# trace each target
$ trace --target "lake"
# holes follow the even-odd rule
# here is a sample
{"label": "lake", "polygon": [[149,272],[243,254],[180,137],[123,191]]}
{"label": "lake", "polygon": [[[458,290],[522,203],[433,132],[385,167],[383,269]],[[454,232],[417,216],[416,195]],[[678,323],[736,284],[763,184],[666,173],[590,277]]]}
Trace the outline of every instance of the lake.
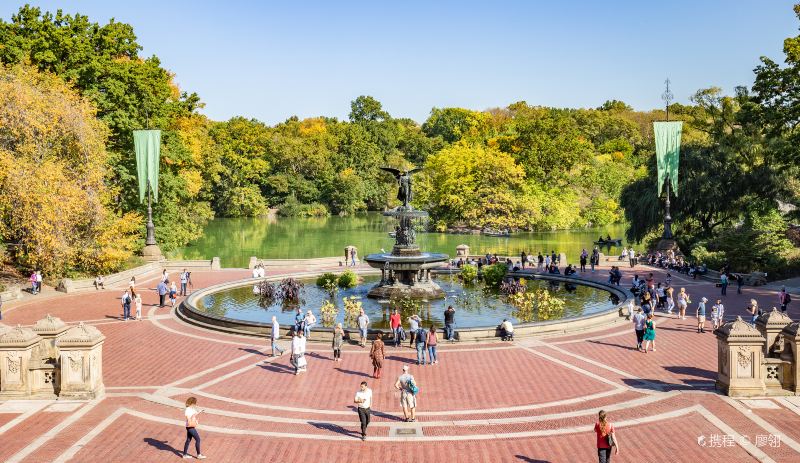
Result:
{"label": "lake", "polygon": [[[221,218],[212,220],[206,227],[202,237],[184,248],[168,253],[170,259],[209,259],[220,256],[222,267],[246,268],[251,256],[276,259],[344,256],[344,246],[351,245],[357,246],[359,257],[383,250],[390,251],[395,241],[387,233],[394,230],[395,221],[375,211],[347,217],[299,218],[268,217],[248,218]],[[518,255],[523,250],[527,253],[549,252],[566,253],[570,262],[576,262],[583,247],[589,251],[599,236],[610,235],[614,238],[624,238],[625,224],[616,224],[607,227],[539,232],[516,233],[509,237],[492,237],[480,235],[432,233],[417,233],[417,242],[424,251],[441,252],[454,257],[456,245],[469,244],[471,254],[496,253],[500,255]],[[606,254],[616,254],[622,251],[620,247],[600,248]]]}

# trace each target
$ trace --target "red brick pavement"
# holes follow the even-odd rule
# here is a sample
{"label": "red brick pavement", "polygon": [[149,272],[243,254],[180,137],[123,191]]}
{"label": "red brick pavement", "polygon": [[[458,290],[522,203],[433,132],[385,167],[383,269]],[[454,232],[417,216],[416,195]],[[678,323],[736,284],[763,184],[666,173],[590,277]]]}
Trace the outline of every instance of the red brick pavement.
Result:
{"label": "red brick pavement", "polygon": [[[611,412],[613,422],[641,420],[700,405],[738,432],[750,436],[768,432],[708,389],[716,374],[716,342],[712,334],[695,334],[692,320],[657,317],[657,353],[642,354],[632,350],[634,335],[627,325],[547,340],[530,348],[555,359],[556,363],[510,343],[463,344],[440,347],[440,365],[411,368],[421,387],[419,423],[426,437],[440,436],[448,441],[361,442],[352,437],[358,426],[350,402],[357,385],[372,369],[364,350],[348,345],[342,363],[332,364],[328,345],[311,345],[309,372],[298,377],[288,373],[286,356],[271,364],[255,364],[265,358],[252,348],[265,349],[264,341],[206,331],[169,318],[136,322],[117,322],[119,289],[27,300],[4,311],[4,322],[29,324],[49,313],[71,322],[96,319],[105,336],[104,371],[109,395],[81,418],[50,437],[44,434],[79,412],[38,412],[1,435],[0,460],[8,460],[39,437],[46,436],[22,462],[52,462],[90,432],[97,432],[70,461],[175,461],[184,439],[180,407],[163,405],[157,401],[184,400],[190,393],[198,396],[201,406],[223,411],[226,415],[208,413],[203,419],[204,448],[211,461],[377,461],[399,455],[410,461],[594,461],[594,433],[571,429],[592,426],[597,408],[625,407]],[[623,452],[613,461],[754,461],[741,446],[710,448],[696,444],[699,435],[724,434],[698,411],[618,428]],[[389,350],[382,380],[368,379],[375,392],[375,424],[370,435],[386,438],[400,411],[392,385],[401,365],[414,360],[413,349]],[[753,412],[799,441],[800,416],[784,408]],[[729,315],[739,313],[752,295],[771,308],[774,292],[747,287],[745,296],[736,296],[734,286],[724,300]],[[195,288],[249,276],[249,271],[193,272]],[[686,277],[675,276],[673,286],[686,286],[696,302],[702,294],[714,299],[719,290],[708,282],[680,281]],[[787,446],[760,449],[776,461],[799,461],[800,453]],[[151,418],[123,414],[103,429],[97,426],[122,407]],[[225,398],[272,406],[294,407],[307,410],[282,410],[229,402]],[[609,395],[591,398],[593,394],[610,392],[614,386],[591,377],[594,373],[624,388]],[[158,296],[146,289],[144,313],[148,313]],[[467,424],[466,420],[483,420],[508,417],[516,421]],[[0,427],[20,414],[0,413]],[[139,282],[140,288],[154,287],[155,276]],[[195,392],[190,391],[225,375],[231,376]],[[155,387],[170,384],[191,390],[161,390]],[[499,439],[497,433],[537,433]],[[654,401],[640,406],[629,401],[653,397]],[[668,396],[652,388],[681,391]],[[263,433],[288,433],[287,437],[267,437]],[[157,315],[169,315],[169,308],[155,310]],[[518,407],[494,414],[496,407]],[[204,393],[216,394],[221,400],[205,398]],[[626,285],[632,272],[624,267]],[[638,268],[634,270],[643,276],[650,269]],[[149,401],[139,394],[158,394]],[[603,269],[592,278],[605,279]],[[278,422],[287,417],[296,422]]]}

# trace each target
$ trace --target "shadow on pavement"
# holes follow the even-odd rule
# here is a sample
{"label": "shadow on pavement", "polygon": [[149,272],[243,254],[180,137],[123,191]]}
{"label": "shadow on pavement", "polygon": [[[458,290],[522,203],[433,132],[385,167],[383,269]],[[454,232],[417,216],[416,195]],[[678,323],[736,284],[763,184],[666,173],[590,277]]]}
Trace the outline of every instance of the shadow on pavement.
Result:
{"label": "shadow on pavement", "polygon": [[183,452],[173,447],[165,441],[163,441],[151,438],[144,438],[143,440],[149,445],[155,447],[157,450],[170,452],[175,454],[181,457],[183,456]]}

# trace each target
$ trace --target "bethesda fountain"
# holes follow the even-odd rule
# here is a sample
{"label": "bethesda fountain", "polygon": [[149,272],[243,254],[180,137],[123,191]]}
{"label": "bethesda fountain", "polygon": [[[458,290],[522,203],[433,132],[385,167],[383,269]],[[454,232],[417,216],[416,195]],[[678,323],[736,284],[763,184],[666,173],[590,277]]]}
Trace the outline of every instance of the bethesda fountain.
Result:
{"label": "bethesda fountain", "polygon": [[431,269],[440,266],[450,258],[447,254],[422,252],[416,242],[416,235],[413,225],[414,219],[425,219],[428,215],[427,211],[415,210],[410,204],[413,198],[412,187],[412,174],[420,170],[419,168],[402,171],[398,169],[384,167],[380,168],[394,175],[399,185],[397,198],[402,204],[394,209],[384,212],[383,215],[396,218],[399,222],[394,231],[395,242],[391,253],[368,254],[364,259],[370,266],[381,270],[381,280],[368,293],[368,297],[386,299],[408,297],[419,299],[437,299],[445,297],[445,293],[431,278]]}

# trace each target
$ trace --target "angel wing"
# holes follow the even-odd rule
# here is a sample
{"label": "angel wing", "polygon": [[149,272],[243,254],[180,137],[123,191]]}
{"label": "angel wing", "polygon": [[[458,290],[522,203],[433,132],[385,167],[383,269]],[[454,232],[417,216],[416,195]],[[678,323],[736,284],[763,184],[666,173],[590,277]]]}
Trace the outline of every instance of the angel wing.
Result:
{"label": "angel wing", "polygon": [[399,178],[402,174],[402,172],[398,169],[386,167],[380,167],[380,169],[388,172],[392,174],[395,178]]}
{"label": "angel wing", "polygon": [[406,175],[410,175],[411,174],[420,171],[424,170],[423,169],[422,167],[418,167],[420,168],[416,168],[406,171]]}

